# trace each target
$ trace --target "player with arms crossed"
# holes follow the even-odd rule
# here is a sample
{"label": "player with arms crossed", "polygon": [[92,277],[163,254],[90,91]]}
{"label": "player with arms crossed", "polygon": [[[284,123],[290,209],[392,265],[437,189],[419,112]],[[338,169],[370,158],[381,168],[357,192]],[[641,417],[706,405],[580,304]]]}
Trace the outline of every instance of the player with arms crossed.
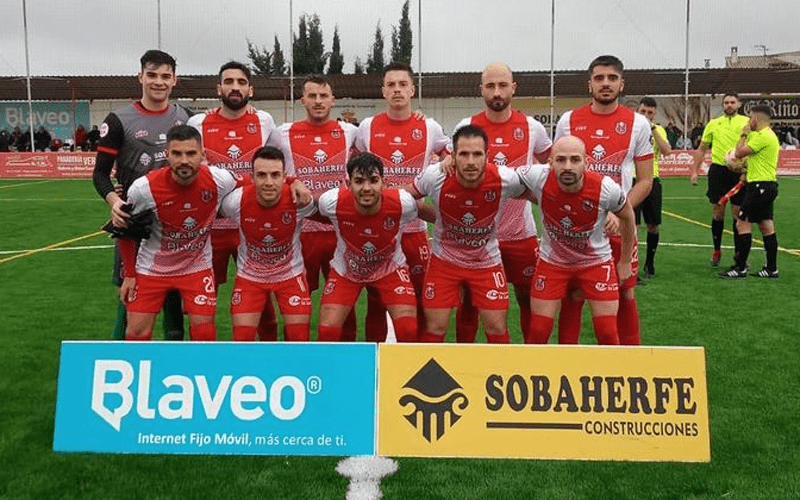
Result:
{"label": "player with arms crossed", "polygon": [[[221,106],[189,118],[188,124],[199,130],[202,135],[206,158],[209,165],[225,169],[245,177],[250,177],[252,159],[255,152],[265,145],[277,147],[286,153],[287,149],[271,115],[247,105],[254,92],[251,82],[251,70],[245,65],[234,60],[220,66],[217,93],[221,101]],[[216,287],[227,282],[228,266],[231,258],[236,259],[239,246],[239,232],[235,223],[229,219],[219,217],[214,223],[211,235],[212,255]],[[277,336],[277,326],[272,300],[267,300],[258,331],[259,340],[275,340]],[[286,171],[292,173],[291,164]]]}
{"label": "player with arms crossed", "polygon": [[[412,113],[411,101],[416,91],[411,67],[405,63],[393,62],[384,68],[382,93],[387,105],[387,111],[361,121],[356,137],[355,148],[362,152],[368,151],[380,159],[383,164],[387,186],[401,186],[409,184],[417,174],[430,164],[432,153],[442,156],[449,154],[450,140],[444,133],[441,126],[432,119],[420,119]],[[404,227],[402,237],[402,246],[410,271],[412,281],[418,297],[418,314],[421,328],[423,321],[422,305],[420,297],[424,275],[430,256],[426,223],[420,219]],[[368,340],[381,341],[386,337],[385,312],[373,293],[369,295],[366,329]]]}
{"label": "player with arms crossed", "polygon": [[[324,76],[310,75],[302,84],[303,95],[300,100],[306,111],[306,117],[302,120],[281,125],[279,129],[290,152],[295,173],[315,197],[328,190],[347,185],[347,164],[357,129],[354,125],[331,118],[331,111],[334,105],[334,95],[328,80]],[[330,262],[334,254],[337,240],[333,226],[307,218],[303,220],[301,239],[303,256],[309,288],[312,292],[318,288],[320,271],[326,280],[330,271]],[[343,327],[342,340],[353,341],[356,336],[356,318],[353,310]]]}
{"label": "player with arms crossed", "polygon": [[419,335],[422,342],[443,342],[452,310],[460,301],[459,293],[463,289],[469,290],[478,309],[487,339],[491,343],[510,343],[507,327],[508,291],[497,236],[497,228],[501,203],[508,198],[520,196],[526,191],[516,172],[508,168],[486,163],[487,136],[482,129],[473,125],[468,125],[457,130],[453,137],[455,172],[447,175],[438,164],[427,167],[413,182],[409,189],[414,198],[430,197],[436,210],[431,260],[425,278],[423,302],[426,319],[426,330]]}
{"label": "player with arms crossed", "polygon": [[[131,186],[136,179],[152,170],[167,165],[165,150],[167,131],[173,126],[183,124],[190,118],[187,110],[176,104],[170,104],[169,97],[177,82],[175,59],[167,53],[157,50],[149,50],[140,58],[141,68],[138,78],[142,86],[142,99],[109,113],[101,126],[93,177],[95,188],[111,207],[111,219],[116,226],[124,226],[130,215],[122,209]],[[168,294],[164,306],[163,324],[165,340],[182,340],[184,335],[183,315],[179,295],[173,292]],[[112,337],[121,341],[125,336],[127,315],[124,303],[120,303]],[[121,263],[118,245],[116,245],[113,283],[118,287],[122,285]],[[123,190],[119,195],[109,177],[115,164],[117,180]]]}
{"label": "player with arms crossed", "polygon": [[[484,69],[481,79],[480,90],[486,105],[485,109],[456,125],[456,129],[469,124],[481,127],[488,136],[487,161],[496,165],[515,168],[538,161],[544,163],[549,157],[552,143],[542,124],[533,118],[511,108],[511,102],[517,86],[510,69],[505,63],[491,63]],[[530,321],[530,285],[538,254],[538,239],[530,201],[523,199],[510,199],[503,202],[498,229],[499,245],[507,281],[513,285],[520,312],[520,325],[525,337]],[[476,309],[472,306],[470,295],[466,293],[456,321],[456,336],[458,342],[474,342],[478,326]]]}
{"label": "player with arms crossed", "polygon": [[341,341],[342,326],[350,313],[362,289],[366,286],[373,287],[392,318],[397,340],[401,342],[413,342],[417,340],[416,297],[400,242],[401,228],[417,219],[417,203],[407,191],[385,187],[382,161],[372,154],[362,153],[350,159],[347,165],[350,189],[338,188],[323,193],[318,200],[319,214],[332,222],[337,238],[337,246],[321,301],[319,325],[319,341]]}
{"label": "player with arms crossed", "polygon": [[[555,313],[571,285],[582,290],[588,300],[592,313],[594,329],[598,344],[605,345],[620,344],[617,332],[618,283],[624,282],[632,275],[631,264],[635,234],[634,214],[620,185],[609,178],[587,170],[586,151],[584,143],[579,138],[566,136],[556,141],[548,167],[536,165],[518,170],[521,179],[539,205],[543,222],[542,245],[530,297],[532,316],[526,343],[547,344],[552,332]],[[607,213],[614,213],[619,217],[621,240],[621,255],[615,267],[608,236],[604,233]]]}
{"label": "player with arms crossed", "polygon": [[124,280],[120,289],[120,297],[127,306],[128,320],[126,340],[149,340],[157,313],[169,291],[175,290],[179,292],[190,321],[190,332],[192,340],[216,340],[214,320],[216,301],[216,290],[212,269],[210,231],[223,198],[235,189],[238,182],[231,172],[203,164],[204,156],[200,133],[194,128],[187,125],[178,125],[167,131],[167,159],[170,167],[156,170],[134,181],[128,193],[132,216],[150,209],[156,212],[150,236],[142,241],[137,252],[134,240],[126,238],[119,239],[122,256]]}
{"label": "player with arms crossed", "polygon": [[[653,154],[649,121],[645,117],[619,104],[619,97],[624,87],[623,64],[616,56],[604,55],[596,58],[590,65],[588,87],[593,100],[587,106],[566,112],[556,126],[555,140],[568,135],[579,137],[586,144],[588,170],[610,177],[621,186],[633,208],[641,204],[651,190],[653,174],[652,164]],[[638,251],[635,243],[632,263],[633,271],[631,276],[620,284],[620,297],[617,318],[617,327],[620,343],[626,345],[640,345],[640,327],[635,294],[635,288],[638,270]],[[574,294],[562,302],[559,320],[559,343],[576,344],[579,338],[581,325],[582,294]],[[619,262],[621,255],[621,238],[617,231],[618,221],[612,213],[606,218],[614,262]],[[637,182],[633,185],[634,169]]]}
{"label": "player with arms crossed", "polygon": [[[255,152],[252,161],[253,184],[239,188],[223,199],[220,213],[236,222],[239,228],[239,248],[237,260],[237,273],[231,298],[231,312],[233,327],[233,341],[254,341],[264,305],[274,293],[284,320],[284,339],[290,341],[308,341],[311,304],[309,288],[305,277],[300,238],[301,220],[315,212],[315,207],[312,202],[299,209],[292,200],[291,184],[294,180],[286,176],[283,153],[277,148],[266,146]],[[312,200],[308,192],[307,203]]]}

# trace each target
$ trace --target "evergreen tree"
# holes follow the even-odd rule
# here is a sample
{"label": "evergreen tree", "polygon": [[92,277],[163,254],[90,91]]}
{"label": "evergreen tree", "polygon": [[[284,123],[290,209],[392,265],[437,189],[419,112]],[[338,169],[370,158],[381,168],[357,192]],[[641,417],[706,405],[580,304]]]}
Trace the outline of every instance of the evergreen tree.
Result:
{"label": "evergreen tree", "polygon": [[249,39],[247,39],[248,53],[248,57],[251,62],[250,68],[255,75],[270,75],[272,67],[271,64],[272,55],[263,46],[260,48],[252,43]]}
{"label": "evergreen tree", "polygon": [[413,46],[411,25],[409,17],[409,0],[406,0],[402,8],[402,12],[399,27],[392,27],[392,42],[391,55],[392,61],[404,62],[410,65],[411,61]]}
{"label": "evergreen tree", "polygon": [[334,32],[332,46],[332,51],[330,57],[330,61],[328,70],[328,74],[331,75],[342,74],[344,66],[344,58],[341,53],[340,42],[338,31],[338,25],[337,25]]}
{"label": "evergreen tree", "polygon": [[385,65],[384,58],[384,41],[380,25],[380,21],[378,21],[376,28],[374,42],[371,49],[371,52],[367,59],[366,68],[367,74],[382,73]]}
{"label": "evergreen tree", "polygon": [[323,36],[319,15],[315,14],[309,18],[308,27],[308,39],[309,57],[310,73],[317,74],[323,74],[329,54],[325,54]]}
{"label": "evergreen tree", "polygon": [[293,63],[294,74],[299,75],[305,75],[311,73],[309,61],[310,60],[309,39],[305,13],[299,17],[298,35],[293,36]]}
{"label": "evergreen tree", "polygon": [[271,70],[270,74],[276,76],[281,76],[286,75],[287,71],[286,63],[284,55],[279,41],[276,34],[274,40],[274,47],[272,55]]}
{"label": "evergreen tree", "polygon": [[360,75],[365,73],[364,65],[363,64],[359,56],[358,58],[358,55],[355,59],[354,66],[354,74],[356,74]]}

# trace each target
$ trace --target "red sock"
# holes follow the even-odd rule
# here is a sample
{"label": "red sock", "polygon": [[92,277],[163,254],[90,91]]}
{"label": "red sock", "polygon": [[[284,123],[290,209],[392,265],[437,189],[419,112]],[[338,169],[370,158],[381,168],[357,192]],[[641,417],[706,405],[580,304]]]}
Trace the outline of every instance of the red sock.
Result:
{"label": "red sock", "polygon": [[356,340],[357,332],[357,323],[356,319],[355,310],[352,308],[344,323],[342,329],[342,336],[341,340],[345,342],[353,342]]}
{"label": "red sock", "polygon": [[619,339],[617,333],[617,317],[613,316],[597,316],[593,318],[593,326],[598,345],[619,345]]}
{"label": "red sock", "polygon": [[318,327],[318,341],[323,342],[336,342],[341,341],[342,327],[331,326],[321,325],[321,323]]}
{"label": "red sock", "polygon": [[275,312],[271,298],[272,297],[268,297],[263,310],[257,330],[259,340],[264,341],[277,341],[277,322]]}
{"label": "red sock", "polygon": [[617,328],[620,344],[625,345],[640,345],[640,325],[636,298],[628,299],[620,297],[619,306],[617,317]]}
{"label": "red sock", "polygon": [[233,341],[254,341],[256,337],[257,331],[257,327],[251,326],[237,325],[233,325]]}
{"label": "red sock", "polygon": [[147,341],[151,340],[152,336],[152,331],[140,336],[129,336],[126,331],[125,338],[125,340],[130,341]]}
{"label": "red sock", "polygon": [[517,298],[517,302],[519,307],[520,319],[519,318],[520,329],[523,335],[523,339],[528,337],[531,324],[530,293],[530,285],[525,286],[520,286],[520,288],[515,287],[515,294]]}
{"label": "red sock", "polygon": [[474,343],[477,334],[479,323],[479,316],[478,309],[473,305],[470,292],[465,289],[463,293],[462,302],[458,308],[456,315],[456,339],[457,343]]}
{"label": "red sock", "polygon": [[552,333],[554,321],[554,318],[535,314],[533,314],[529,324],[528,333],[525,337],[525,343],[530,344],[547,344]]}
{"label": "red sock", "polygon": [[396,337],[398,342],[417,342],[417,317],[405,316],[404,317],[394,318],[393,323]]}
{"label": "red sock", "polygon": [[446,335],[440,335],[431,333],[426,330],[419,333],[418,341],[424,343],[443,343]]}
{"label": "red sock", "polygon": [[581,315],[584,299],[580,299],[579,301],[575,301],[570,298],[566,298],[561,300],[561,309],[559,315],[558,344],[578,344],[581,331]]}
{"label": "red sock", "polygon": [[212,321],[207,323],[202,323],[190,325],[190,331],[191,339],[195,341],[216,341],[216,330],[214,322]]}
{"label": "red sock", "polygon": [[492,334],[486,333],[487,342],[491,344],[510,344],[510,337],[507,330],[499,334]]}
{"label": "red sock", "polygon": [[365,337],[368,342],[385,342],[387,334],[386,310],[377,293],[374,289],[367,287],[367,311],[365,319]]}
{"label": "red sock", "polygon": [[297,342],[305,342],[309,340],[309,324],[305,322],[303,323],[291,323],[293,324],[285,323],[284,326],[284,337],[286,341]]}

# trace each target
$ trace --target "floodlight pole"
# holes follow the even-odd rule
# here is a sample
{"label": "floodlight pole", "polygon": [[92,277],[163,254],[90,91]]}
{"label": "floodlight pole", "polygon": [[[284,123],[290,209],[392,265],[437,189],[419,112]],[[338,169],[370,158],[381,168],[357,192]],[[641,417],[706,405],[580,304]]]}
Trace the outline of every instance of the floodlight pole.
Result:
{"label": "floodlight pole", "polygon": [[157,38],[158,44],[157,48],[162,51],[162,37],[161,14],[161,0],[157,0]]}
{"label": "floodlight pole", "polygon": [[422,109],[422,92],[423,88],[422,71],[422,0],[418,0],[418,66],[419,64],[418,73],[418,100],[420,109]]}
{"label": "floodlight pole", "polygon": [[686,28],[685,61],[685,93],[684,116],[683,139],[684,149],[692,149],[687,146],[688,119],[689,93],[689,40],[690,32],[689,34],[690,22],[690,0],[686,0]]}
{"label": "floodlight pole", "polygon": [[550,64],[550,124],[549,122],[550,130],[550,134],[551,138],[554,137],[554,127],[555,129],[554,116],[554,42],[555,20],[555,0],[551,0],[551,31]]}
{"label": "floodlight pole", "polygon": [[26,74],[27,96],[29,112],[28,118],[29,126],[30,142],[31,152],[35,152],[34,131],[34,127],[32,105],[31,80],[29,58],[29,47],[27,21],[27,11],[26,0],[22,0],[25,47]]}
{"label": "floodlight pole", "polygon": [[289,86],[290,104],[291,108],[290,113],[290,121],[294,122],[294,68],[293,70],[294,62],[293,24],[293,0],[289,0],[289,31],[290,63],[289,67],[290,75]]}

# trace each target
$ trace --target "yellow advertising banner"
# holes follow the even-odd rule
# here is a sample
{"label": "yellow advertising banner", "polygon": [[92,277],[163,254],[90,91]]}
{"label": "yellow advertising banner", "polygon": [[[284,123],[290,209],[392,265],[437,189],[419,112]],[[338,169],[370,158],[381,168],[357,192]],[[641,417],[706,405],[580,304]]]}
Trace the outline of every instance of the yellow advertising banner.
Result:
{"label": "yellow advertising banner", "polygon": [[710,462],[710,444],[704,348],[698,347],[645,347],[482,345],[381,344],[379,350],[378,454],[386,456],[471,457]]}

